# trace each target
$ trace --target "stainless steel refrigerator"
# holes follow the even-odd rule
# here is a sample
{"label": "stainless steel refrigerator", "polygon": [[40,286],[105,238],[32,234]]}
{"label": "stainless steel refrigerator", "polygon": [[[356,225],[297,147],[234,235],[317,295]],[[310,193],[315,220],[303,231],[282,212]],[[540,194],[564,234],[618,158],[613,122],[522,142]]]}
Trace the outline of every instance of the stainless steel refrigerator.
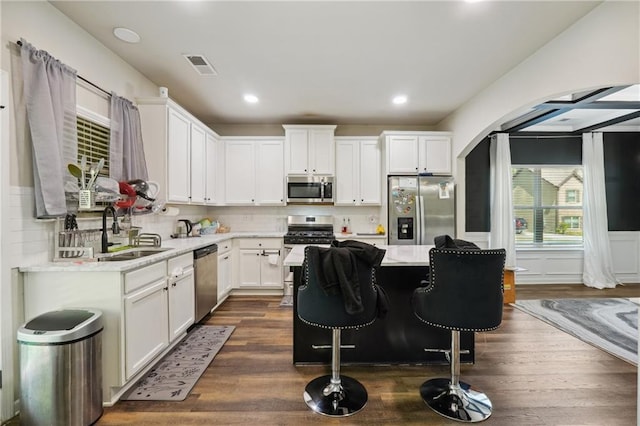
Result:
{"label": "stainless steel refrigerator", "polygon": [[447,234],[455,239],[455,187],[453,178],[432,176],[389,176],[388,181],[388,213],[389,245],[433,245],[435,236]]}

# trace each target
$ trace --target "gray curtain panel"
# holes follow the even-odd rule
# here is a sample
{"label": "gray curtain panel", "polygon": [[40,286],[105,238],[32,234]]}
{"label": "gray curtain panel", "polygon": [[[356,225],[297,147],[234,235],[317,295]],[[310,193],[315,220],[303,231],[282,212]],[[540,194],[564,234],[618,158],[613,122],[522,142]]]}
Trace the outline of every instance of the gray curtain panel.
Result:
{"label": "gray curtain panel", "polygon": [[60,62],[45,51],[36,49],[22,38],[21,54],[24,84],[24,95],[30,132],[32,141],[34,185],[36,216],[40,218],[63,216],[67,213],[64,188],[65,181],[77,181],[67,170],[68,163],[77,163],[76,71]]}
{"label": "gray curtain panel", "polygon": [[148,180],[148,175],[144,152],[139,111],[130,101],[112,92],[111,96],[110,117],[111,122],[110,141],[110,152],[109,163],[110,177],[119,181],[126,181],[134,179]]}

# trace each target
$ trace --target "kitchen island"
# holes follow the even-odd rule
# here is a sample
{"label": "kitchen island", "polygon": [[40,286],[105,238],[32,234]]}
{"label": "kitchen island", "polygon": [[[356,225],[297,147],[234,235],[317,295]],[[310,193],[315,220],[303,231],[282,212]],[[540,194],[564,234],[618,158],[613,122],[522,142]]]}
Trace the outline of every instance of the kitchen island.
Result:
{"label": "kitchen island", "polygon": [[[451,335],[449,330],[430,326],[421,321],[414,315],[411,304],[411,299],[414,289],[421,286],[421,281],[426,279],[429,266],[428,252],[432,245],[422,246],[378,246],[387,251],[380,267],[376,272],[377,283],[387,294],[389,301],[389,310],[384,318],[379,318],[371,325],[355,330],[348,329],[342,330],[342,343],[341,360],[343,364],[449,364],[442,350],[450,350]],[[304,245],[296,245],[284,261],[284,265],[292,268],[294,273],[293,324],[293,362],[298,365],[307,364],[329,364],[331,360],[331,349],[332,335],[331,330],[312,326],[301,321],[297,315],[297,292],[302,282],[302,264],[304,260]],[[461,361],[469,363],[474,361],[474,332],[461,332]]]}

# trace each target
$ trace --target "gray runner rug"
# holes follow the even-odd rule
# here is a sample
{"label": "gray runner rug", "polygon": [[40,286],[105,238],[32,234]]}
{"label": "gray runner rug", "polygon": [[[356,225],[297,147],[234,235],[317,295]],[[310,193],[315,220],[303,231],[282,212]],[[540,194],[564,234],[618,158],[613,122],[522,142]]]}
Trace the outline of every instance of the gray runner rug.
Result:
{"label": "gray runner rug", "polygon": [[516,301],[513,306],[574,336],[583,341],[637,366],[638,362],[638,303],[640,299],[612,298],[600,299],[566,299],[522,300]]}
{"label": "gray runner rug", "polygon": [[227,340],[235,328],[234,326],[196,326],[180,343],[151,369],[144,378],[139,381],[121,400],[145,400],[182,401],[187,397],[198,380]]}

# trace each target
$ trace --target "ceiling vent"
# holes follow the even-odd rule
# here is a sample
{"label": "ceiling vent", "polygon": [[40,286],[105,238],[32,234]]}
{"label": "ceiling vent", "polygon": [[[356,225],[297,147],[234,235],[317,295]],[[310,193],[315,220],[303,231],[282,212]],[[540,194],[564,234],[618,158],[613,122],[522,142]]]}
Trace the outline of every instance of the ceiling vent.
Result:
{"label": "ceiling vent", "polygon": [[186,54],[182,56],[184,56],[187,60],[200,75],[211,76],[217,75],[217,71],[213,67],[207,60],[203,55],[192,55]]}

